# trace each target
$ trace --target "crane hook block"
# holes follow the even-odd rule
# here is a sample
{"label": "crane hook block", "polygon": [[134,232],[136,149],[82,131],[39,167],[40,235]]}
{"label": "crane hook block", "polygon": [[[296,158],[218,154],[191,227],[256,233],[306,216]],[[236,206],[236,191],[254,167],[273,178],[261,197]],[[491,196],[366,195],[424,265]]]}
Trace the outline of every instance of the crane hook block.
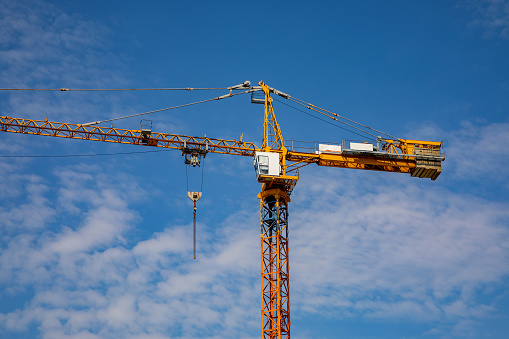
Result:
{"label": "crane hook block", "polygon": [[202,196],[202,192],[194,192],[188,191],[187,193],[189,198],[194,202],[197,202]]}

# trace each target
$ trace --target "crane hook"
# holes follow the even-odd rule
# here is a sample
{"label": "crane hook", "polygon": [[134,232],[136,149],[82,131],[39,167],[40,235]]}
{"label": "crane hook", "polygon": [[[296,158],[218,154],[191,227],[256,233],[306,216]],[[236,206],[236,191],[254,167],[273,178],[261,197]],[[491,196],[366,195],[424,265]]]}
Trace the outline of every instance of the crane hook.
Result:
{"label": "crane hook", "polygon": [[196,213],[197,209],[196,207],[196,203],[202,196],[202,192],[194,192],[188,191],[187,193],[189,198],[193,201],[194,208],[193,209],[193,259],[196,259]]}

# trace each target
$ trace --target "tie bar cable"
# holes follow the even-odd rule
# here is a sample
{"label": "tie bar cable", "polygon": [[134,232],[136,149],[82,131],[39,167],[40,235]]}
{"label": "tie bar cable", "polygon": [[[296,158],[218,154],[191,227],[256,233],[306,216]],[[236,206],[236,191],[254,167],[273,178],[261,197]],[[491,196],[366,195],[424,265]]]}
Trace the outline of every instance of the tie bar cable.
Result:
{"label": "tie bar cable", "polygon": [[243,87],[249,87],[248,80],[242,84],[234,86],[226,87],[212,87],[196,88],[192,87],[172,88],[106,88],[100,89],[96,88],[84,89],[58,88],[0,88],[0,91],[64,91],[62,92],[71,91],[176,91],[183,90],[187,91],[196,90],[221,90],[228,89],[226,90],[235,89],[239,89]]}
{"label": "tie bar cable", "polygon": [[[392,138],[396,140],[400,139],[381,131],[375,129],[355,121],[342,116],[338,114],[319,107],[301,100],[294,97],[289,97],[288,99],[309,109],[313,110],[330,118],[354,128],[362,131],[361,129],[351,125],[336,118],[343,119],[368,129]],[[376,136],[370,133],[363,131],[363,132],[376,137]],[[331,114],[332,116],[328,115]]]}
{"label": "tie bar cable", "polygon": [[[283,101],[276,98],[274,98],[274,100],[280,103],[296,110],[312,117],[316,119],[336,127],[344,130],[353,134],[355,134],[363,138],[367,137],[366,136],[359,133],[351,130],[347,128],[341,126],[333,122],[312,114],[303,110],[293,106]],[[361,131],[361,132],[375,137],[374,141],[377,137],[373,135],[355,127],[352,127],[359,130]],[[336,120],[340,123],[344,123],[342,121]]]}
{"label": "tie bar cable", "polygon": [[230,93],[225,95],[213,98],[186,104],[160,109],[136,114],[120,117],[109,119],[98,121],[91,122],[82,124],[82,126],[87,126],[96,125],[102,123],[107,122],[124,119],[138,116],[150,114],[158,112],[165,111],[173,109],[180,108],[197,104],[202,103],[218,100],[231,97],[242,94],[250,93],[256,90],[254,89],[250,89],[246,91],[236,93],[232,93],[230,88]]}

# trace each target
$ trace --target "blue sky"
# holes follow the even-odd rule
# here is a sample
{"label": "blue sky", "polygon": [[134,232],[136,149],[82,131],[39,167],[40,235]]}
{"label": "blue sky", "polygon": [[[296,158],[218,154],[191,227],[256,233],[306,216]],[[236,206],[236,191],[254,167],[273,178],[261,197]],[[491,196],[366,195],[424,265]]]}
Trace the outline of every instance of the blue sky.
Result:
{"label": "blue sky", "polygon": [[[401,138],[444,141],[446,156],[441,176],[434,182],[405,175],[307,166],[302,171],[290,205],[290,261],[292,338],[505,338],[509,328],[509,159],[509,2],[483,1],[244,2],[166,1],[125,2],[115,1],[21,1],[0,3],[0,88],[102,88],[223,87],[263,79],[269,86]],[[2,133],[0,137],[0,291],[0,337],[5,338],[258,338],[260,333],[258,184],[249,158],[210,154],[205,158],[203,196],[198,205],[198,260],[192,260],[192,204],[186,196],[186,168],[179,152],[168,152],[80,158],[5,158],[11,156],[122,153],[140,151],[140,147]],[[0,92],[0,115],[79,123],[123,116],[215,97],[225,91],[158,92]],[[252,105],[248,96],[236,97],[149,116],[157,132],[239,139],[262,144],[262,105]],[[276,102],[274,108],[286,140],[337,142],[358,137]],[[139,118],[114,122],[115,127],[138,129]],[[201,171],[189,169],[191,188],[199,186]]]}

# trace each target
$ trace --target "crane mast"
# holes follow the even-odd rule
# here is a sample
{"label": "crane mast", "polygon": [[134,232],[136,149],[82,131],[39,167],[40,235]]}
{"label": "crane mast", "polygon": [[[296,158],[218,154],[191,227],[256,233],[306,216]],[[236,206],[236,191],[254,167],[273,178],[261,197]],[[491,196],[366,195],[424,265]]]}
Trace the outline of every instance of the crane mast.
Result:
{"label": "crane mast", "polygon": [[300,150],[290,145],[285,146],[281,130],[277,122],[272,103],[271,92],[285,98],[289,96],[270,87],[261,81],[258,87],[252,87],[253,91],[263,91],[264,98],[257,103],[264,103],[264,137],[261,147],[242,140],[242,136],[237,140],[216,139],[205,136],[199,137],[154,132],[142,126],[139,130],[132,130],[85,125],[8,117],[0,117],[0,131],[17,133],[126,144],[182,150],[182,154],[200,154],[213,153],[253,157],[258,182],[262,184],[261,192],[257,196],[260,200],[261,298],[261,339],[290,339],[290,301],[288,225],[290,196],[299,178],[298,170],[302,167],[314,163],[320,166],[371,170],[400,173],[407,173],[414,177],[435,179],[441,174],[441,163],[444,159],[442,142],[399,139],[383,139],[379,137],[376,145],[351,143],[350,146],[326,145],[320,144],[312,150]]}
{"label": "crane mast", "polygon": [[[290,201],[290,195],[299,177],[286,174],[287,168],[286,162],[287,150],[284,145],[283,136],[275,116],[270,95],[270,88],[261,81],[260,85],[264,93],[264,139],[261,147],[270,161],[270,153],[275,154],[274,159],[279,163],[280,173],[273,175],[258,173],[258,181],[263,184],[261,191],[258,195],[260,203],[261,271],[261,323],[262,339],[290,338],[290,297],[288,229],[288,205]],[[255,163],[262,155],[255,154]]]}

